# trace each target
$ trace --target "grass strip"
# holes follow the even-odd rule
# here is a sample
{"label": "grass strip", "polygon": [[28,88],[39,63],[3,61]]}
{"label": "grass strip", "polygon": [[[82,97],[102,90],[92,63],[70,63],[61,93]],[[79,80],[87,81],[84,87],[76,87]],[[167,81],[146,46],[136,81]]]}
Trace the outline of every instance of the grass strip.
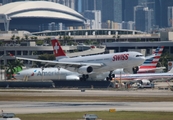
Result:
{"label": "grass strip", "polygon": [[144,97],[124,96],[116,96],[118,97],[112,96],[32,96],[16,95],[0,95],[0,101],[29,101],[50,102],[164,102],[173,102],[173,97],[166,97],[168,96],[162,97]]}
{"label": "grass strip", "polygon": [[132,112],[124,112],[126,111],[118,112],[120,111],[111,113],[108,111],[94,111],[92,112],[77,112],[59,113],[51,113],[33,114],[17,114],[16,117],[18,117],[22,120],[74,120],[83,119],[83,115],[86,114],[93,114],[97,115],[99,119],[106,120],[172,120],[173,118],[173,113],[171,112]]}

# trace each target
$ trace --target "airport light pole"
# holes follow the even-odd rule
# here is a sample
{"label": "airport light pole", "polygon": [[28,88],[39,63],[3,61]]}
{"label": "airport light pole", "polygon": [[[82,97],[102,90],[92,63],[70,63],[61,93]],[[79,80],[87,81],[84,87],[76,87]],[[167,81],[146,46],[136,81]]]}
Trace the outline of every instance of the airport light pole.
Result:
{"label": "airport light pole", "polygon": [[2,59],[4,55],[3,54],[0,58],[0,64],[1,76],[1,81],[2,79],[2,70],[1,67],[2,69],[1,59]]}
{"label": "airport light pole", "polygon": [[58,78],[60,81],[60,67],[58,65]]}
{"label": "airport light pole", "polygon": [[42,71],[42,83],[43,81],[43,73],[44,67],[43,66],[41,67]]}

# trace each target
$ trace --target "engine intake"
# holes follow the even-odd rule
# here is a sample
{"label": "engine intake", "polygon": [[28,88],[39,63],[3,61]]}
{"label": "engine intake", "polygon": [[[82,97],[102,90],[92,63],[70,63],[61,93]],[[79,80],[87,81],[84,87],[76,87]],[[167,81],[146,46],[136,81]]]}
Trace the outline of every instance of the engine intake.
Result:
{"label": "engine intake", "polygon": [[78,67],[78,71],[77,69],[78,73],[83,74],[91,74],[89,73],[93,72],[93,68],[90,66],[83,66],[79,68]]}

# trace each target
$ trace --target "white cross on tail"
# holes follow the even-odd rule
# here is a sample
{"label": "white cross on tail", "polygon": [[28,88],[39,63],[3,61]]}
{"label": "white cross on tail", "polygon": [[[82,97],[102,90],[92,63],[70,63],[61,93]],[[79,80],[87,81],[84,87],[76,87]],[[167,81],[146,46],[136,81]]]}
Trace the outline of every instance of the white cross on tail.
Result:
{"label": "white cross on tail", "polygon": [[56,41],[54,48],[56,55],[58,53],[59,47],[57,44],[57,43]]}

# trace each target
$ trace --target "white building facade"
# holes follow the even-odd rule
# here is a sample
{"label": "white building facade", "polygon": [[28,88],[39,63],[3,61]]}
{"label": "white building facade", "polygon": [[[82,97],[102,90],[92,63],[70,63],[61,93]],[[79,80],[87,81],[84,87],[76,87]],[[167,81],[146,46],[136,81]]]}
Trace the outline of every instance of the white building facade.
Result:
{"label": "white building facade", "polygon": [[173,27],[173,6],[169,6],[171,7],[168,7],[168,25],[169,27]]}
{"label": "white building facade", "polygon": [[87,23],[90,27],[90,29],[101,29],[101,11],[100,10],[96,10],[90,11],[88,10],[84,12],[84,17],[87,18]]}

